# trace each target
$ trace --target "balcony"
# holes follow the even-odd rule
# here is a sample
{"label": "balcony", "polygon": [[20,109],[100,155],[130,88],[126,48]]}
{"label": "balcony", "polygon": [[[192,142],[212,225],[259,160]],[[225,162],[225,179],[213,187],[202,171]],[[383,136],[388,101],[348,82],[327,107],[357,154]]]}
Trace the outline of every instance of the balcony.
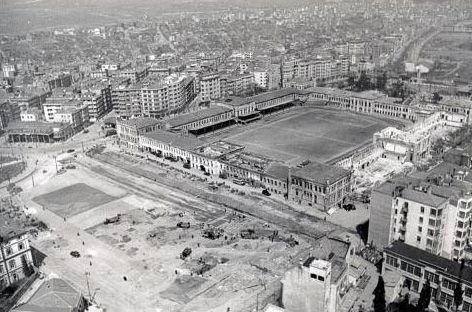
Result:
{"label": "balcony", "polygon": [[402,216],[400,220],[402,223],[406,223],[408,219],[407,218],[406,216]]}
{"label": "balcony", "polygon": [[399,230],[400,230],[400,232],[404,234],[406,231],[406,226],[404,225],[402,225]]}
{"label": "balcony", "polygon": [[404,213],[408,213],[408,206],[407,206],[404,204],[401,209],[401,212]]}

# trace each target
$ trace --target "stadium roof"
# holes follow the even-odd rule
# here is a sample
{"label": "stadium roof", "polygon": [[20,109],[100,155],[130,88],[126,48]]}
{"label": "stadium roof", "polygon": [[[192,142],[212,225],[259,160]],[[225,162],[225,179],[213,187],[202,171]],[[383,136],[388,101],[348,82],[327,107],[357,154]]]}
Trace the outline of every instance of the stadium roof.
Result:
{"label": "stadium roof", "polygon": [[194,149],[201,146],[205,144],[204,142],[198,139],[182,135],[160,130],[150,132],[143,134],[143,137],[163,143],[168,144],[175,147],[183,148],[187,150]]}
{"label": "stadium roof", "polygon": [[226,107],[220,106],[214,106],[207,109],[202,110],[186,114],[180,115],[176,117],[166,121],[166,123],[172,128],[183,126],[191,123],[205,119],[211,117],[223,114],[232,111],[231,109]]}

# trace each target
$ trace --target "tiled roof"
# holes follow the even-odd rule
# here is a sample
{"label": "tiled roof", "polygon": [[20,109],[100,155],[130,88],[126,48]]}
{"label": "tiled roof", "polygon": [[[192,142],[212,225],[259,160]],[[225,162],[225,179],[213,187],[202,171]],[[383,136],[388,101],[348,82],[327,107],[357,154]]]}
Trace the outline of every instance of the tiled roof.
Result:
{"label": "tiled roof", "polygon": [[415,202],[419,203],[433,207],[438,207],[444,203],[447,202],[447,198],[442,197],[420,191],[415,190],[407,188],[405,188],[402,192],[400,196],[401,197],[409,200]]}
{"label": "tiled roof", "polygon": [[55,278],[44,282],[32,297],[28,301],[28,302],[17,307],[11,312],[70,312],[77,311],[82,295],[64,280]]}
{"label": "tiled roof", "polygon": [[281,180],[286,180],[288,177],[289,171],[289,167],[283,164],[276,162],[271,162],[268,166],[265,172],[267,175],[277,178]]}
{"label": "tiled roof", "polygon": [[346,176],[350,174],[350,171],[337,166],[333,166],[314,162],[306,166],[301,168],[296,168],[292,169],[291,175],[303,178],[309,180],[313,181],[320,184],[326,184],[328,179],[331,183],[335,182]]}
{"label": "tiled roof", "polygon": [[27,231],[24,230],[24,225],[17,221],[12,220],[8,221],[4,220],[0,220],[0,238],[2,238],[6,240],[8,240],[26,233]]}

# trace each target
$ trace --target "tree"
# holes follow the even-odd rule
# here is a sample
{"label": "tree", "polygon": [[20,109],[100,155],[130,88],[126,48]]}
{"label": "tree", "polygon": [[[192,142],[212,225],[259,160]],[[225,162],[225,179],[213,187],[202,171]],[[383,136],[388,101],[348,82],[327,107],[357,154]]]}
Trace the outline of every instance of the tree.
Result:
{"label": "tree", "polygon": [[382,75],[383,76],[377,76],[377,80],[376,87],[379,91],[384,91],[386,89],[386,85],[388,80],[387,75],[388,74],[384,71]]}
{"label": "tree", "polygon": [[25,276],[26,277],[30,277],[33,272],[31,270],[29,265],[28,264],[25,256],[22,256],[21,259],[22,269]]}
{"label": "tree", "polygon": [[434,92],[433,94],[432,101],[434,104],[438,104],[438,103],[442,98],[439,94],[438,92]]}
{"label": "tree", "polygon": [[417,311],[420,312],[426,311],[430,303],[431,297],[431,288],[429,278],[423,287],[420,293],[420,297],[418,301],[417,307]]}
{"label": "tree", "polygon": [[386,310],[385,289],[384,281],[382,277],[383,276],[379,276],[378,282],[376,287],[373,292],[374,297],[373,301],[374,307],[374,312],[385,312]]}
{"label": "tree", "polygon": [[348,86],[351,90],[355,87],[356,83],[355,78],[354,76],[349,76],[347,82]]}
{"label": "tree", "polygon": [[455,289],[454,290],[454,301],[456,312],[459,311],[459,308],[462,304],[463,299],[462,295],[463,293],[462,288],[462,284],[460,278],[459,281],[457,284]]}
{"label": "tree", "polygon": [[362,72],[356,84],[356,87],[358,91],[364,91],[370,89],[371,85],[370,80],[367,76],[365,72]]}

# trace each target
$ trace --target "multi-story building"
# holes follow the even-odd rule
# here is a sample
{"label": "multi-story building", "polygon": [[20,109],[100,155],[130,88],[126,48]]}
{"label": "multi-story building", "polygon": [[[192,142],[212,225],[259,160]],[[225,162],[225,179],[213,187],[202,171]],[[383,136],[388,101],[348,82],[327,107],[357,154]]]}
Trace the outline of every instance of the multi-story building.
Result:
{"label": "multi-story building", "polygon": [[28,238],[27,232],[23,230],[21,224],[15,224],[10,222],[9,224],[0,224],[0,290],[20,280],[25,277],[25,273],[29,270],[25,270],[24,266],[32,267],[33,263],[33,260]]}
{"label": "multi-story building", "polygon": [[117,133],[119,140],[119,145],[130,149],[137,150],[141,147],[139,141],[139,137],[146,133],[150,132],[155,131],[159,128],[159,121],[153,118],[143,117],[133,118],[135,119],[123,120],[117,119],[116,124]]}
{"label": "multi-story building", "polygon": [[89,125],[90,121],[89,115],[89,111],[87,106],[82,106],[80,107],[64,107],[58,110],[54,114],[53,121],[59,123],[70,124],[75,131],[79,131],[83,129]]}
{"label": "multi-story building", "polygon": [[184,110],[187,104],[191,102],[195,97],[195,89],[194,78],[183,76],[172,75],[163,79],[147,81],[144,81],[139,84],[128,86],[121,86],[112,90],[113,107],[120,117],[125,118],[131,118],[141,116],[145,117],[158,118],[178,113]]}
{"label": "multi-story building", "polygon": [[32,108],[25,111],[21,112],[20,118],[22,122],[36,121],[40,121],[43,119],[42,116],[42,112],[37,108]]}
{"label": "multi-story building", "polygon": [[97,93],[92,91],[82,92],[81,97],[82,101],[84,105],[88,107],[88,113],[90,117],[90,121],[93,122],[97,121],[105,112],[105,100],[102,93]]}
{"label": "multi-story building", "polygon": [[388,181],[372,191],[368,241],[372,244],[381,249],[398,240],[431,253],[451,259],[459,259],[464,257],[469,235],[472,206],[472,185],[462,181],[468,174],[464,167],[460,167],[449,163],[443,163],[428,172],[427,176],[419,174],[419,178],[409,177]]}
{"label": "multi-story building", "polygon": [[343,168],[319,163],[311,163],[301,168],[296,168],[291,170],[290,175],[290,187],[288,196],[291,200],[300,204],[317,207],[327,212],[331,209],[335,209],[341,205],[345,200],[347,196],[352,190],[352,172]]}
{"label": "multi-story building", "polygon": [[324,312],[334,312],[339,311],[342,303],[346,296],[344,295],[349,287],[349,275],[351,251],[351,244],[336,238],[329,238],[325,236],[316,241],[309,257],[304,260],[297,266],[287,271],[282,280],[283,287],[282,294],[282,302],[286,311],[309,312],[315,311]]}
{"label": "multi-story building", "polygon": [[382,274],[391,271],[400,273],[405,285],[413,292],[419,294],[428,279],[432,289],[431,296],[437,306],[447,309],[454,307],[454,291],[459,284],[463,292],[463,303],[457,310],[471,312],[472,310],[472,269],[468,266],[462,266],[460,263],[432,254],[421,249],[404,243],[397,240],[383,250],[385,260],[382,269]]}
{"label": "multi-story building", "polygon": [[221,95],[220,74],[212,74],[210,75],[206,75],[200,78],[200,97],[202,102],[214,100],[220,99]]}
{"label": "multi-story building", "polygon": [[256,85],[260,88],[264,89],[268,89],[269,85],[269,73],[268,71],[259,69],[260,70],[254,70],[253,74],[254,76],[254,81]]}

